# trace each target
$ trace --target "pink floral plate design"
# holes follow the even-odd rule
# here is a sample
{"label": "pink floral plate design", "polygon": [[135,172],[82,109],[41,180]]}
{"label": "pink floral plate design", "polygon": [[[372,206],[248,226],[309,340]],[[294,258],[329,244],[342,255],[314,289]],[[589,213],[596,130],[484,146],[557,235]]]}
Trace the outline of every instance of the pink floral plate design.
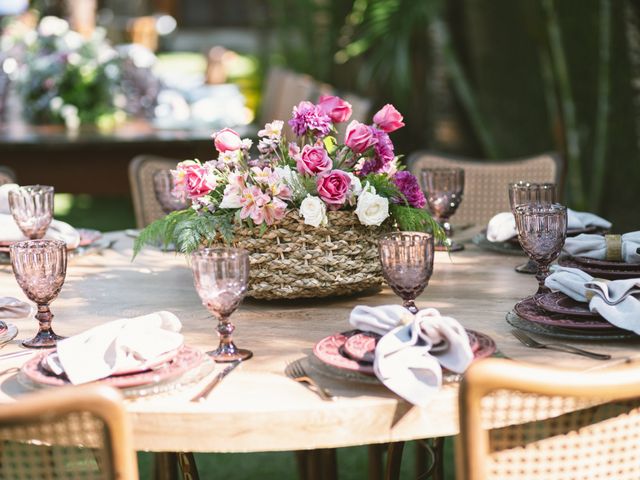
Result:
{"label": "pink floral plate design", "polygon": [[640,264],[629,263],[622,261],[612,261],[595,259],[581,256],[576,256],[571,258],[580,264],[586,265],[588,267],[608,269],[621,270],[626,270],[638,272],[640,275]]}
{"label": "pink floral plate design", "polygon": [[[340,333],[328,336],[319,341],[313,348],[313,352],[316,358],[326,365],[340,369],[372,376],[375,375],[372,362],[358,361],[350,358],[343,354],[345,345],[348,339],[354,336],[363,333],[358,330],[353,330],[346,332]],[[490,337],[477,331],[467,330],[471,347],[474,352],[474,360],[487,357],[496,352],[496,344]],[[375,350],[375,337],[368,337],[373,338]]]}
{"label": "pink floral plate design", "polygon": [[[205,354],[199,350],[185,345],[181,347],[175,357],[154,369],[125,375],[123,374],[107,377],[96,382],[122,389],[165,382],[179,377],[190,370],[198,366],[205,358]],[[70,385],[69,381],[65,375],[58,376],[46,370],[42,364],[44,358],[53,352],[43,352],[26,362],[21,369],[21,373],[32,382],[40,386],[51,386],[56,387]]]}
{"label": "pink floral plate design", "polygon": [[566,257],[559,259],[558,264],[566,267],[577,268],[597,278],[602,278],[612,280],[623,279],[640,278],[640,270],[629,270],[618,268],[613,268],[595,267],[581,263],[572,258]]}
{"label": "pink floral plate design", "polygon": [[549,312],[541,308],[536,302],[533,297],[528,297],[514,305],[514,310],[517,315],[524,319],[538,324],[574,330],[599,330],[603,333],[608,331],[612,333],[618,333],[619,329],[599,316],[592,318],[567,316],[559,313]]}
{"label": "pink floral plate design", "polygon": [[555,313],[572,316],[595,318],[603,318],[597,313],[590,311],[587,303],[583,302],[579,302],[561,292],[553,292],[551,293],[545,293],[532,296],[536,304],[544,310]]}

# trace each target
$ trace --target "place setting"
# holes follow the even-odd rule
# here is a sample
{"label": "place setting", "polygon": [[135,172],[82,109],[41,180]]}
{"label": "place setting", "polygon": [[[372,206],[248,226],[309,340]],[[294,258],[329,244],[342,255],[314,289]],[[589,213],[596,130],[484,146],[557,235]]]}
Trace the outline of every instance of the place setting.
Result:
{"label": "place setting", "polygon": [[[419,310],[414,301],[426,288],[433,271],[434,247],[433,237],[429,234],[414,232],[397,232],[384,235],[379,239],[379,253],[384,277],[390,287],[403,301],[403,305],[357,306],[349,313],[349,329],[323,338],[314,345],[312,355],[306,360],[313,373],[337,380],[374,385],[383,385],[413,404],[425,406],[441,384],[458,381],[471,362],[493,355],[497,350],[495,342],[488,336],[478,331],[466,330],[457,320],[442,315],[434,308]],[[315,383],[312,390],[323,390],[311,379],[306,383]],[[287,374],[292,377],[290,364]],[[322,398],[327,396],[319,392]]]}

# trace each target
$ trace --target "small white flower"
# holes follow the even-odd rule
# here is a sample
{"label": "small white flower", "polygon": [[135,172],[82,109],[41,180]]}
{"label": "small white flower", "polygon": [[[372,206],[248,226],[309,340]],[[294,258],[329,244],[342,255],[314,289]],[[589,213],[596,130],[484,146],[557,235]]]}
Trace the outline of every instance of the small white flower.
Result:
{"label": "small white flower", "polygon": [[253,140],[249,138],[244,138],[246,139],[242,139],[241,144],[241,149],[249,151],[253,144]]}
{"label": "small white flower", "polygon": [[61,36],[65,34],[69,29],[69,25],[67,21],[58,17],[52,16],[46,16],[42,18],[38,27],[38,31],[41,35],[46,36]]}
{"label": "small white flower", "polygon": [[293,171],[288,165],[281,167],[274,167],[274,171],[279,177],[281,179],[290,186],[297,182],[297,178],[298,176],[297,172]]}
{"label": "small white flower", "polygon": [[258,132],[258,137],[268,137],[268,138],[276,141],[276,143],[280,139],[284,122],[280,120],[275,120],[270,123],[266,123],[264,128]]}
{"label": "small white flower", "polygon": [[326,204],[317,196],[308,195],[302,202],[300,206],[300,213],[304,219],[304,223],[316,227],[322,224],[326,224],[328,220],[326,214]]}
{"label": "small white flower", "polygon": [[239,190],[231,185],[227,185],[225,188],[222,201],[219,205],[219,208],[228,209],[233,209],[241,207]]}
{"label": "small white flower", "polygon": [[363,187],[361,193],[364,192],[368,192],[374,194],[376,194],[377,193],[375,187],[373,186],[367,181]]}
{"label": "small white flower", "polygon": [[379,226],[389,215],[389,203],[388,199],[365,190],[361,194],[358,198],[357,206],[355,212],[362,224],[372,226]]}
{"label": "small white flower", "polygon": [[350,177],[351,181],[350,187],[352,192],[355,196],[359,196],[362,193],[363,189],[360,179],[357,176],[350,172],[344,172]]}

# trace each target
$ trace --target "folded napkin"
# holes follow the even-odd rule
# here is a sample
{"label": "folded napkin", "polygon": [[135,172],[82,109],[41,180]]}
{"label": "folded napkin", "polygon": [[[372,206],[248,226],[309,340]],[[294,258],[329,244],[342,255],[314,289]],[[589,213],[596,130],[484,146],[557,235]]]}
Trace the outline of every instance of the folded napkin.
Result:
{"label": "folded napkin", "polygon": [[[492,242],[503,242],[517,236],[517,229],[515,219],[511,212],[503,212],[492,217],[487,226],[487,239]],[[579,212],[567,208],[567,229],[581,229],[594,226],[606,229],[611,228],[612,224],[608,221],[594,214],[587,212]]]}
{"label": "folded napkin", "polygon": [[356,306],[350,314],[350,324],[361,330],[373,332],[383,335],[376,346],[374,366],[374,371],[379,380],[392,391],[411,403],[420,406],[427,406],[432,395],[442,384],[442,367],[457,373],[463,373],[473,360],[473,355],[465,329],[454,318],[441,316],[437,310],[431,308],[419,311],[415,316],[399,305],[389,305],[378,307]]}
{"label": "folded napkin", "polygon": [[0,319],[22,318],[30,315],[31,311],[31,306],[27,303],[21,301],[15,298],[9,297],[0,297]]}
{"label": "folded napkin", "polygon": [[640,264],[640,254],[638,250],[640,247],[640,231],[635,231],[619,236],[606,236],[591,234],[582,234],[572,238],[567,238],[564,247],[564,251],[573,256],[582,256],[602,260],[618,260],[630,263],[636,263]]}
{"label": "folded napkin", "polygon": [[[183,343],[183,335],[179,333],[182,324],[175,315],[165,310],[147,315],[133,318],[115,320],[91,329],[57,343],[57,357],[48,362],[49,367],[57,374],[65,373],[72,384],[80,384],[152,365],[160,357],[180,347]],[[48,358],[55,357],[51,354]]]}
{"label": "folded napkin", "polygon": [[552,266],[553,273],[546,278],[545,285],[554,291],[559,291],[580,302],[588,303],[591,311],[596,312],[612,324],[620,328],[632,331],[640,336],[640,278],[610,281],[596,278],[576,268]]}

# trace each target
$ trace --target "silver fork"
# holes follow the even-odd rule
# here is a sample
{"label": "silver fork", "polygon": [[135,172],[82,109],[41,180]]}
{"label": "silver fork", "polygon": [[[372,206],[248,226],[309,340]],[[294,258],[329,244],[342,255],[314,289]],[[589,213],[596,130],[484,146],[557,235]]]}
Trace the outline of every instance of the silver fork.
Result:
{"label": "silver fork", "polygon": [[536,340],[519,330],[512,330],[512,335],[527,347],[540,349],[544,348],[559,351],[581,355],[594,359],[601,360],[607,360],[611,359],[611,355],[598,353],[578,348],[570,345],[557,343],[542,343]]}
{"label": "silver fork", "polygon": [[323,400],[327,400],[329,401],[334,400],[334,397],[332,396],[324,389],[312,378],[308,376],[300,360],[287,363],[285,370],[285,374],[294,381],[307,384],[311,390],[317,393]]}

